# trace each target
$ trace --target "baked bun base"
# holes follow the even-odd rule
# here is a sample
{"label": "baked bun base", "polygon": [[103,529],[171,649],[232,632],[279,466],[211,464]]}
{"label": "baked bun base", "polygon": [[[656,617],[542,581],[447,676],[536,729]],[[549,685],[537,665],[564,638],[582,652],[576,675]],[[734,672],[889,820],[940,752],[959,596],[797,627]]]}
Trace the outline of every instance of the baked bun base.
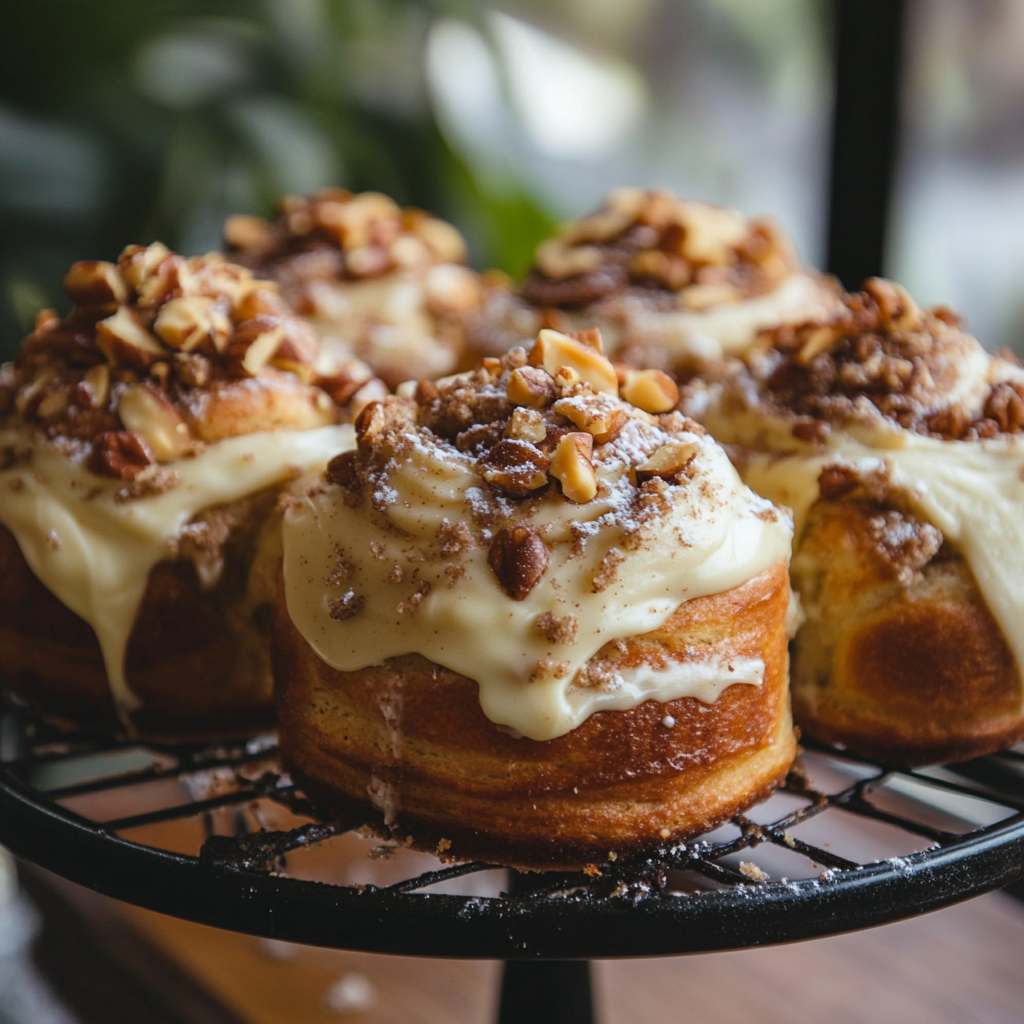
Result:
{"label": "baked bun base", "polygon": [[[190,561],[161,562],[152,570],[127,651],[126,676],[142,706],[130,716],[133,736],[171,741],[244,736],[273,725],[272,683],[267,632],[273,609],[268,603],[249,610],[243,595],[246,582],[242,565],[231,566],[231,558],[221,582],[211,590],[203,590]],[[0,528],[0,673],[0,680],[44,716],[62,725],[106,733],[127,732],[115,709],[99,644],[91,627],[62,603],[32,573],[10,531]]]}
{"label": "baked bun base", "polygon": [[404,655],[355,672],[337,671],[320,660],[296,630],[279,596],[274,653],[281,749],[285,764],[322,813],[364,824],[379,834],[450,859],[478,859],[529,870],[571,869],[617,857],[624,858],[701,834],[767,795],[785,776],[797,750],[788,707],[786,618],[789,595],[786,565],[780,564],[728,592],[685,602],[658,631],[625,641],[632,657],[642,658],[644,645],[658,642],[682,657],[760,657],[766,662],[763,685],[732,684],[710,706],[692,698],[645,703],[626,711],[598,711],[569,734],[545,742],[513,737],[483,716],[476,682],[416,655]]}
{"label": "baked bun base", "polygon": [[841,744],[858,753],[894,764],[919,764],[965,760],[1001,749],[1024,737],[1024,703],[1019,673],[1013,656],[964,559],[945,544],[929,559],[919,555],[921,523],[908,513],[899,513],[900,549],[880,542],[876,523],[895,512],[859,498],[844,498],[813,505],[793,566],[793,582],[808,616],[794,643],[792,683],[794,715],[803,732],[822,741]]}

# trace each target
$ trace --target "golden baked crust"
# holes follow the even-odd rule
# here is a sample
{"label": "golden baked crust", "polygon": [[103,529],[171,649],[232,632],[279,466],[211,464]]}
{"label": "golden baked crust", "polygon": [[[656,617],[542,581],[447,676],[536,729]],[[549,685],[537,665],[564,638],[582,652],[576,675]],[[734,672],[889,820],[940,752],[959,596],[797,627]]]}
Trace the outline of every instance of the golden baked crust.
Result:
{"label": "golden baked crust", "polygon": [[354,194],[343,189],[325,189],[307,197],[285,196],[271,222],[252,216],[232,216],[225,224],[224,234],[230,257],[278,283],[290,305],[318,329],[330,351],[360,358],[392,387],[407,379],[442,377],[455,369],[464,347],[464,316],[482,303],[482,285],[479,276],[465,265],[466,243],[455,227],[419,209],[401,209],[388,196],[373,192]]}
{"label": "golden baked crust", "polygon": [[[475,682],[416,655],[398,657],[360,671],[343,673],[323,663],[299,634],[279,596],[275,628],[274,658],[282,755],[289,769],[324,813],[352,817],[384,835],[411,841],[411,846],[458,859],[479,859],[531,869],[574,868],[696,836],[759,800],[783,779],[797,751],[788,708],[786,630],[789,590],[785,565],[780,564],[728,592],[685,602],[657,632],[626,640],[626,660],[641,660],[649,643],[683,660],[743,655],[764,658],[763,684],[729,686],[711,706],[689,697],[662,703],[648,701],[627,711],[599,711],[566,735],[545,742],[513,737],[483,716]],[[368,788],[389,787],[397,818],[391,826],[368,796]]]}
{"label": "golden baked crust", "polygon": [[[271,492],[247,500],[222,552],[226,564],[215,587],[203,588],[195,562],[189,558],[161,562],[152,570],[127,651],[126,674],[142,706],[131,716],[136,735],[171,740],[243,736],[273,724],[272,683],[267,635],[272,612],[272,589],[249,585],[261,530],[272,513],[277,493]],[[49,719],[102,732],[123,732],[124,725],[115,708],[100,646],[91,627],[62,603],[33,575],[10,531],[0,526],[0,676],[0,680]]]}
{"label": "golden baked crust", "polygon": [[1024,736],[1021,681],[1013,654],[979,591],[970,567],[935,528],[892,499],[864,494],[863,487],[840,494],[835,483],[811,508],[792,567],[793,587],[800,593],[807,619],[794,644],[792,678],[794,714],[807,734],[828,742],[841,742],[857,752],[890,761],[912,763],[964,760],[1010,745]]}

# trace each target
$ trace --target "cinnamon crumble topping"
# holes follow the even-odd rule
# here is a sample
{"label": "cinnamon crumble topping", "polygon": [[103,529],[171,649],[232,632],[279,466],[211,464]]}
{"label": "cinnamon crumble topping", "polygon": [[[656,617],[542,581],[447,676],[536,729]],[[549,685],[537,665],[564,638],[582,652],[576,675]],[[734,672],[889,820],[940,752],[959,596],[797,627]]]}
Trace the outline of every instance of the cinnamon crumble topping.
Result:
{"label": "cinnamon crumble topping", "polygon": [[880,415],[908,430],[946,440],[970,440],[1020,432],[1024,424],[1024,374],[1007,360],[988,356],[962,326],[959,316],[944,307],[921,310],[902,287],[877,277],[866,282],[863,291],[845,296],[841,310],[829,319],[779,327],[763,333],[745,360],[746,369],[732,385],[732,397],[742,394],[749,378],[765,410],[803,417],[792,426],[794,437],[812,443],[825,441],[830,426]]}

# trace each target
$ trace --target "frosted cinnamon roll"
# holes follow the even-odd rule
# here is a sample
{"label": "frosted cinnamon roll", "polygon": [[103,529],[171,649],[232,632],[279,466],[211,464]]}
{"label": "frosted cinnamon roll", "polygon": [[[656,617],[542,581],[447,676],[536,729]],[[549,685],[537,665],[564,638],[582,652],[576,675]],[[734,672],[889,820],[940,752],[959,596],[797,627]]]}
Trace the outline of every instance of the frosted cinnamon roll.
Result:
{"label": "frosted cinnamon roll", "polygon": [[[600,327],[612,358],[630,365],[659,369],[684,377],[716,367],[726,357],[740,354],[753,343],[759,329],[825,314],[835,306],[839,289],[828,279],[801,266],[788,241],[770,220],[749,220],[737,211],[681,199],[665,191],[619,188],[610,192],[603,209],[563,226],[558,235],[539,244],[533,267],[514,297],[489,297],[490,337],[497,338],[514,329],[529,307],[535,311],[539,326]],[[476,327],[473,336],[488,340],[488,332]]]}
{"label": "frosted cinnamon roll", "polygon": [[[342,813],[420,849],[534,868],[580,866],[697,835],[766,794],[785,774],[796,751],[786,698],[789,520],[742,485],[724,452],[695,424],[676,413],[655,414],[621,400],[615,370],[600,352],[597,332],[578,338],[543,330],[529,353],[518,348],[472,372],[366,408],[356,425],[357,445],[330,462],[324,480],[285,514],[283,580],[274,634],[281,750],[293,774],[325,813]],[[658,409],[654,390],[633,396]]]}
{"label": "frosted cinnamon roll", "polygon": [[285,197],[273,221],[238,214],[224,224],[229,257],[278,282],[289,303],[317,329],[329,351],[362,359],[391,387],[411,378],[435,378],[454,371],[462,354],[464,314],[478,306],[482,295],[480,277],[464,265],[467,245],[455,227],[421,210],[400,208],[387,195],[330,189],[307,198]]}
{"label": "frosted cinnamon roll", "polygon": [[684,402],[720,441],[742,446],[739,462],[744,479],[758,492],[793,509],[797,536],[791,575],[806,615],[793,650],[793,698],[796,721],[808,734],[870,755],[906,763],[963,759],[989,752],[1024,736],[1024,481],[1024,372],[1013,361],[988,355],[947,308],[920,310],[902,287],[873,278],[832,317],[766,333],[728,384],[690,390]]}
{"label": "frosted cinnamon roll", "polygon": [[126,248],[118,263],[77,262],[63,280],[75,308],[65,320],[45,310],[13,361],[0,373],[0,678],[49,716],[90,727],[173,737],[245,732],[272,719],[268,629],[280,547],[279,496],[303,471],[319,472],[352,432],[339,421],[385,390],[360,363],[336,364],[322,377],[316,334],[286,307],[275,286],[216,256],[185,259],[156,244]]}

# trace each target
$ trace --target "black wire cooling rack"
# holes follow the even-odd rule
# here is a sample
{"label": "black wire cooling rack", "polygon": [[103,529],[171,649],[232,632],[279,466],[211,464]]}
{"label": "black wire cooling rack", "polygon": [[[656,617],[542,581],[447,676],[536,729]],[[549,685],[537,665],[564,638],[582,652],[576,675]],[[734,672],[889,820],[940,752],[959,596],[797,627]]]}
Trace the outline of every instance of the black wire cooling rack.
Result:
{"label": "black wire cooling rack", "polygon": [[784,787],[769,800],[696,842],[664,846],[642,861],[604,863],[586,873],[512,876],[483,862],[444,865],[409,849],[359,834],[351,822],[321,823],[277,763],[273,735],[205,746],[140,745],[57,731],[9,701],[0,708],[0,841],[20,857],[107,895],[198,922],[275,939],[381,953],[516,960],[653,956],[744,947],[804,939],[887,922],[945,906],[1024,876],[1024,752],[1008,751],[961,765],[901,771],[833,749],[808,746]]}

